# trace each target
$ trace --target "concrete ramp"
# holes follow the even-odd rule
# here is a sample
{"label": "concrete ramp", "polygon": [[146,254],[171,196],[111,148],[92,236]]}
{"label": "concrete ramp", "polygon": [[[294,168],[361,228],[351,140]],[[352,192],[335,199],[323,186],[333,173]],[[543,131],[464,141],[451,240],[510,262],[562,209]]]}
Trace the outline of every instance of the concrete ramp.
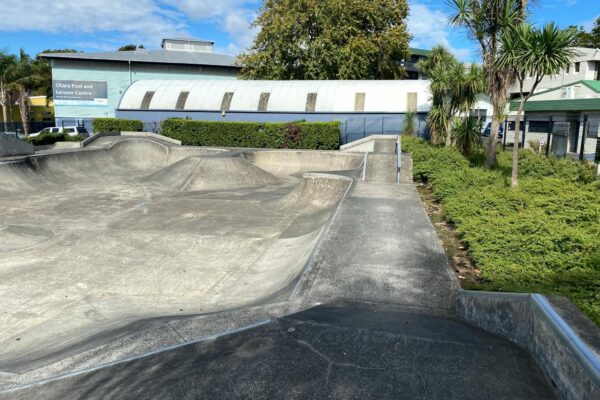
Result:
{"label": "concrete ramp", "polygon": [[395,154],[381,153],[383,154],[375,153],[367,154],[365,169],[365,181],[377,183],[393,183],[397,182],[397,171],[396,167],[397,163],[397,157]]}
{"label": "concrete ramp", "polygon": [[30,155],[34,153],[34,146],[31,144],[6,134],[0,133],[0,158],[5,157],[17,156],[24,155]]}
{"label": "concrete ramp", "polygon": [[240,158],[191,156],[150,175],[146,180],[158,183],[164,187],[177,191],[223,190],[281,184],[282,180]]}
{"label": "concrete ramp", "polygon": [[[358,175],[363,156],[353,154],[337,154],[332,152],[278,151],[229,151],[193,147],[183,148],[146,138],[104,137],[86,148],[31,156],[0,165],[0,327],[0,389],[6,380],[13,384],[40,377],[42,368],[48,376],[69,370],[67,359],[76,358],[88,365],[95,363],[81,355],[86,351],[94,351],[96,363],[140,351],[137,346],[106,353],[98,349],[106,345],[105,337],[136,334],[128,329],[132,322],[220,312],[289,297],[337,207],[352,182],[351,178],[329,174],[311,174],[306,171],[338,171]],[[151,341],[156,347],[173,339],[171,333]]]}
{"label": "concrete ramp", "polygon": [[256,166],[278,176],[288,176],[293,175],[298,176],[304,173],[309,172],[344,171],[356,169],[360,167],[363,159],[360,155],[335,152],[293,150],[273,151],[266,150],[262,151],[244,154]]}

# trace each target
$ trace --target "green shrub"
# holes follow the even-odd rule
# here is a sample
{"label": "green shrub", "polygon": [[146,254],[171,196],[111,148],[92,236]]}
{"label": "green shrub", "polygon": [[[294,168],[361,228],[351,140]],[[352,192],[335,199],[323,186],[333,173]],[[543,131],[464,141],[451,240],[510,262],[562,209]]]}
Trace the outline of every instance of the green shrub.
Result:
{"label": "green shrub", "polygon": [[35,137],[29,137],[24,140],[36,146],[49,145],[53,144],[57,142],[65,141],[76,142],[80,142],[85,139],[82,135],[70,136],[64,133],[43,133]]}
{"label": "green shrub", "polygon": [[139,132],[143,131],[143,122],[139,120],[132,120],[112,118],[98,118],[93,120],[93,130],[95,133],[102,132],[117,132],[130,131]]}
{"label": "green shrub", "polygon": [[312,149],[331,150],[339,148],[339,122],[321,122],[265,123],[243,122],[223,122],[201,121],[171,118],[161,122],[161,134],[180,141],[185,145],[223,147],[279,148],[302,149]]}
{"label": "green shrub", "polygon": [[564,295],[580,307],[591,319],[600,325],[600,247],[597,242],[600,235],[600,184],[590,166],[575,161],[541,157],[529,151],[520,151],[520,185],[516,188],[510,189],[510,153],[499,153],[499,167],[491,171],[482,167],[482,158],[476,155],[468,159],[462,156],[455,149],[435,146],[421,140],[405,138],[402,146],[413,155],[415,180],[429,184],[436,197],[443,202],[447,219],[454,223],[463,241],[467,244],[484,280],[481,288],[487,290],[530,292]]}

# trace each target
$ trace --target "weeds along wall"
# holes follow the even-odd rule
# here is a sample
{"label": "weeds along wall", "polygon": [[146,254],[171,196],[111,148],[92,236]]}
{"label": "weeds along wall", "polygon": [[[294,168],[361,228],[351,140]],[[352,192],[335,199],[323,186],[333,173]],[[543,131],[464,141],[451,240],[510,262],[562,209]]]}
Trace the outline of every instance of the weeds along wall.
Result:
{"label": "weeds along wall", "polygon": [[305,149],[333,150],[339,149],[340,143],[340,122],[302,122],[280,123],[232,122],[221,122],[186,120],[174,118],[165,120],[161,124],[161,134],[174,139],[181,141],[183,145],[228,147],[274,148]]}

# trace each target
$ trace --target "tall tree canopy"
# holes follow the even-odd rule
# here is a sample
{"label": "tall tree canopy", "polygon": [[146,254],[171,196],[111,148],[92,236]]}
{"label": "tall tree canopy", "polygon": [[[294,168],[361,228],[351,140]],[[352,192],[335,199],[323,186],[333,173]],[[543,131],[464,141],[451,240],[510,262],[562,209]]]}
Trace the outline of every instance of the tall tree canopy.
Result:
{"label": "tall tree canopy", "polygon": [[577,29],[577,36],[575,46],[579,47],[596,48],[600,48],[600,16],[595,21],[595,26],[589,31],[591,32],[586,32],[583,27],[579,27],[571,26],[571,28]]}
{"label": "tall tree canopy", "polygon": [[406,73],[401,61],[408,56],[408,44],[411,38],[406,26],[408,7],[406,0],[265,0],[260,15],[253,25],[260,29],[254,43],[247,53],[240,55],[239,63],[242,67],[241,76],[247,79],[395,79],[404,77]]}

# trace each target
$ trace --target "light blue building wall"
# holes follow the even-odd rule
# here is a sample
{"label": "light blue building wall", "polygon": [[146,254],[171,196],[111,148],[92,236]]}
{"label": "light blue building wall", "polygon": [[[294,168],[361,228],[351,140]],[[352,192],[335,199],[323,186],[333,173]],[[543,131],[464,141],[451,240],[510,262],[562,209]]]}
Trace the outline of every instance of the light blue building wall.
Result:
{"label": "light blue building wall", "polygon": [[93,119],[98,118],[115,117],[121,97],[130,84],[138,80],[158,80],[185,79],[189,80],[218,79],[235,79],[237,70],[230,68],[166,64],[148,64],[104,61],[70,60],[52,59],[52,73],[54,81],[83,81],[106,82],[108,101],[106,105],[55,105],[55,117],[57,125],[71,125],[84,124],[91,132],[91,123]]}

